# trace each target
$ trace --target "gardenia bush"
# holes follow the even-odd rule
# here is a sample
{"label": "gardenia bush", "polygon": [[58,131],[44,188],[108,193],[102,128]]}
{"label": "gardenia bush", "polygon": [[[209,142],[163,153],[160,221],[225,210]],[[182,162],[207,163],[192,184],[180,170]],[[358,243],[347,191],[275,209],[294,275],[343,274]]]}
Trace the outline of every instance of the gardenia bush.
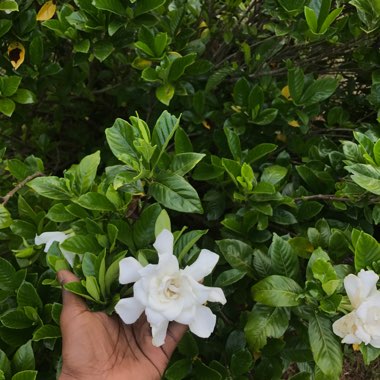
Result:
{"label": "gardenia bush", "polygon": [[[380,130],[379,126],[380,84],[378,34],[380,23],[380,6],[374,0],[207,0],[70,0],[63,2],[36,0],[0,0],[0,380],[56,379],[61,370],[61,288],[55,277],[59,269],[71,269],[82,281],[65,285],[66,289],[86,299],[91,309],[118,314],[129,324],[145,311],[153,328],[154,345],[161,345],[168,321],[177,320],[191,325],[171,360],[164,377],[169,380],[192,379],[291,379],[338,380],[345,362],[358,350],[367,366],[380,355],[378,330],[379,302],[377,285],[380,268]],[[147,285],[149,279],[164,284],[158,292]],[[207,324],[197,324],[199,314]]]}

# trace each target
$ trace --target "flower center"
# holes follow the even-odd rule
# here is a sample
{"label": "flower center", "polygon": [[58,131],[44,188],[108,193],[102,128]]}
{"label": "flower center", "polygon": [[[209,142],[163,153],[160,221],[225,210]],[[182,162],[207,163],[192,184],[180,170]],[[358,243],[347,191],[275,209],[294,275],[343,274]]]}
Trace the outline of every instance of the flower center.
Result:
{"label": "flower center", "polygon": [[177,278],[166,278],[164,282],[164,291],[163,289],[164,295],[168,298],[172,299],[176,299],[179,297],[180,289],[179,279]]}

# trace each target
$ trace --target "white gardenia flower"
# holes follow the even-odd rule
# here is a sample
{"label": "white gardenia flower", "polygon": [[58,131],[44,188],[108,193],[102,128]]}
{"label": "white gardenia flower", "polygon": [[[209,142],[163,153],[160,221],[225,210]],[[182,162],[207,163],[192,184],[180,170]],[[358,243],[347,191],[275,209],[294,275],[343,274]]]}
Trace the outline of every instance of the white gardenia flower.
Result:
{"label": "white gardenia flower", "polygon": [[135,259],[131,257],[126,258],[120,261],[120,268],[119,283],[124,284],[135,282],[133,287],[134,293],[133,297],[122,299],[115,305],[115,310],[126,324],[133,324],[144,311],[152,329],[153,345],[158,347],[164,344],[169,321],[175,321],[189,326],[191,332],[199,336],[205,338],[209,337],[215,327],[216,317],[209,308],[203,305],[208,301],[226,304],[226,299],[221,288],[207,287],[198,282],[211,273],[219,258],[217,254],[205,249],[202,249],[197,260],[191,265],[183,269],[179,268],[178,260],[173,254],[173,244],[174,238],[171,232],[164,229],[157,237],[154,246],[159,256],[159,261],[157,265],[150,264],[144,267]]}
{"label": "white gardenia flower", "polygon": [[[45,244],[44,252],[47,252],[54,241],[61,243],[71,236],[71,235],[65,233],[60,231],[53,231],[51,232],[45,232],[40,235],[36,235],[35,238],[35,243],[36,245],[40,245]],[[63,255],[70,265],[71,266],[73,266],[74,261],[75,253],[66,250],[60,246],[60,249]]]}
{"label": "white gardenia flower", "polygon": [[380,348],[380,292],[375,288],[379,277],[375,272],[361,270],[357,276],[351,274],[346,277],[344,281],[345,288],[354,310],[348,314],[334,322],[333,327],[334,333],[342,338],[342,343],[353,344],[358,344],[363,343],[372,345],[373,347]]}

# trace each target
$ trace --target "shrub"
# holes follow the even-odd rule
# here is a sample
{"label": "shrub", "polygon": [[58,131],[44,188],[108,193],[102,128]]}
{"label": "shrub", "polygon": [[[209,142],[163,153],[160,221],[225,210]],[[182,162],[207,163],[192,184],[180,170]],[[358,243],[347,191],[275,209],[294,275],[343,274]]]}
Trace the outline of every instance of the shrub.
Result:
{"label": "shrub", "polygon": [[[210,305],[218,316],[217,329],[208,341],[186,334],[165,375],[167,379],[197,378],[224,379],[280,379],[290,366],[299,372],[294,379],[338,379],[342,370],[343,354],[350,355],[351,347],[342,347],[330,326],[349,306],[342,283],[346,275],[370,268],[379,273],[380,251],[378,228],[380,221],[380,151],[378,117],[380,80],[377,30],[380,24],[380,8],[372,0],[273,0],[253,1],[77,0],[58,3],[53,2],[4,0],[0,2],[0,45],[3,53],[0,83],[0,160],[0,180],[3,197],[0,207],[0,338],[1,374],[5,380],[23,371],[26,378],[54,379],[60,368],[60,291],[54,272],[68,265],[61,252],[65,250],[75,254],[73,269],[83,283],[70,289],[88,299],[92,308],[110,311],[127,290],[118,284],[117,263],[130,254],[144,264],[157,260],[151,246],[163,221],[170,222],[177,239],[175,251],[184,265],[194,261],[201,248],[208,248],[221,254],[216,271],[204,281],[223,288],[228,300],[226,306]],[[61,231],[71,235],[62,244],[54,243],[46,254],[35,242],[35,236],[47,231]],[[359,348],[367,364],[378,357],[380,350],[362,344]]]}

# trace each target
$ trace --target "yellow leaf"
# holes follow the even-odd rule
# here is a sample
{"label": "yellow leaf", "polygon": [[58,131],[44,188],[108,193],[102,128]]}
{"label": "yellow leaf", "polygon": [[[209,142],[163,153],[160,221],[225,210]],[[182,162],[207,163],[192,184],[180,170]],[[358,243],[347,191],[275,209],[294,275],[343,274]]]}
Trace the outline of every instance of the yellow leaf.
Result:
{"label": "yellow leaf", "polygon": [[276,140],[281,142],[286,143],[287,141],[287,136],[281,132],[277,132],[276,135]]}
{"label": "yellow leaf", "polygon": [[207,120],[203,120],[202,123],[203,127],[209,130],[211,129],[211,126]]}
{"label": "yellow leaf", "polygon": [[56,11],[56,1],[54,0],[49,0],[42,6],[37,14],[36,19],[38,21],[45,21],[51,19],[54,15]]}
{"label": "yellow leaf", "polygon": [[287,100],[291,100],[290,92],[289,87],[288,85],[284,87],[283,88],[281,91],[281,95],[287,99]]}
{"label": "yellow leaf", "polygon": [[359,351],[360,349],[360,345],[358,344],[353,344],[352,346],[354,351]]}
{"label": "yellow leaf", "polygon": [[8,45],[8,55],[10,59],[11,63],[15,70],[17,70],[22,63],[24,62],[25,56],[25,49],[23,45],[19,42],[12,42],[12,43]]}
{"label": "yellow leaf", "polygon": [[300,125],[298,121],[296,120],[291,120],[293,121],[289,121],[288,124],[289,126],[297,128],[298,127],[300,127]]}

